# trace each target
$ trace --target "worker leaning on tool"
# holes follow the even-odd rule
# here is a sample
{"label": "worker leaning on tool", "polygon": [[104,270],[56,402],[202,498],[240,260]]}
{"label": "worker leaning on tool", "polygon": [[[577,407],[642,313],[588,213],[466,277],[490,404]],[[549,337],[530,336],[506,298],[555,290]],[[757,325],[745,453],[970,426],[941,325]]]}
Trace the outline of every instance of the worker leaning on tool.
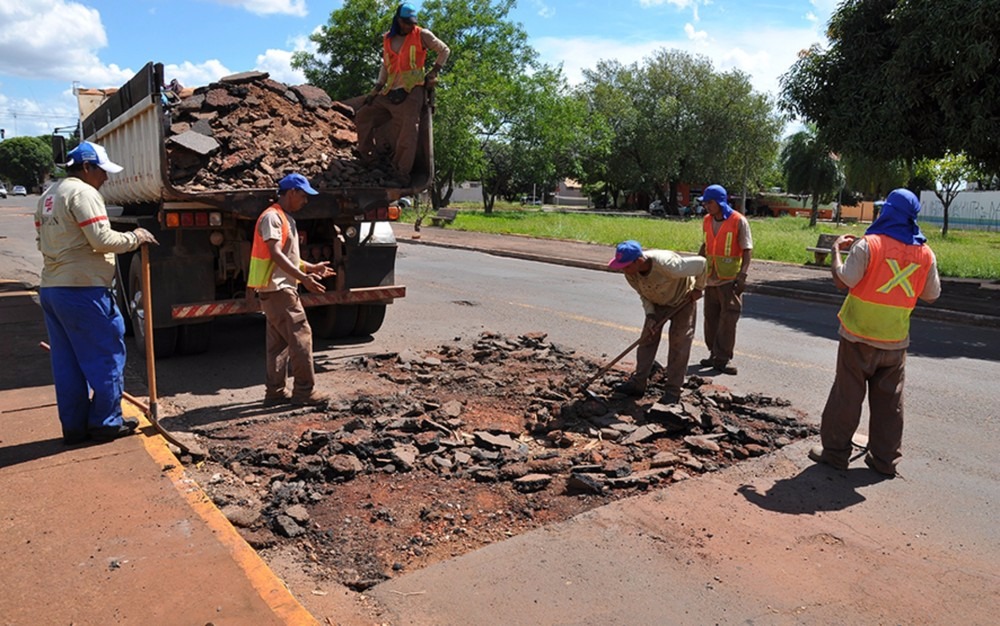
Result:
{"label": "worker leaning on tool", "polygon": [[140,227],[124,234],[111,228],[100,188],[108,178],[108,174],[121,172],[123,167],[111,162],[103,146],[84,141],[67,155],[67,177],[53,186],[40,198],[35,214],[36,240],[44,260],[39,293],[51,349],[50,356],[56,391],[58,412],[65,444],[77,444],[87,440],[106,441],[131,434],[139,424],[136,420],[123,418],[121,404],[124,385],[123,374],[126,355],[124,340],[124,322],[111,289],[115,270],[115,254],[136,250],[142,244],[158,242],[150,232]]}
{"label": "worker leaning on tool", "polygon": [[616,391],[627,395],[640,397],[644,394],[661,338],[663,326],[669,322],[668,351],[663,402],[672,403],[679,400],[695,331],[697,300],[701,298],[706,284],[706,258],[699,256],[684,256],[669,250],[643,250],[637,241],[629,240],[617,245],[615,257],[609,262],[608,267],[623,272],[629,284],[639,295],[646,315],[642,335],[638,346],[635,372],[628,380],[617,387]]}

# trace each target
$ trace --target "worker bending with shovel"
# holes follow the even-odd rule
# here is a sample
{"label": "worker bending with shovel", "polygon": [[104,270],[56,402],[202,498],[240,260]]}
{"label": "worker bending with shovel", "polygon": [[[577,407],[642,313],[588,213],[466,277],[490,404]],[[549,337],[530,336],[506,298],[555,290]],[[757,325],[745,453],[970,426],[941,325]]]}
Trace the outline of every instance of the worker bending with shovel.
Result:
{"label": "worker bending with shovel", "polygon": [[629,240],[617,245],[615,256],[608,264],[609,268],[623,272],[630,286],[639,294],[645,313],[642,335],[638,343],[635,373],[614,391],[639,398],[644,395],[656,355],[664,326],[669,322],[668,349],[665,382],[665,392],[660,401],[669,404],[679,401],[695,332],[697,301],[702,297],[707,278],[705,258],[700,256],[684,256],[669,250],[643,250],[637,241]]}

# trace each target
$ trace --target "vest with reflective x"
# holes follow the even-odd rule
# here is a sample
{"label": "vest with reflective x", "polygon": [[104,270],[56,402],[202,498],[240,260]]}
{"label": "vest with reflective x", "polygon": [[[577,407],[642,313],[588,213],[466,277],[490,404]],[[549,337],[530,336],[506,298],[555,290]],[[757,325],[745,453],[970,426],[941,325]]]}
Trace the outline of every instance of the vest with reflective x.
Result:
{"label": "vest with reflective x", "polygon": [[261,223],[270,212],[276,212],[281,220],[281,229],[280,248],[284,250],[290,231],[289,223],[284,211],[275,203],[263,211],[256,222],[250,260],[249,273],[247,284],[248,288],[258,289],[266,287],[269,283],[276,264],[271,258],[269,249],[260,232]]}
{"label": "vest with reflective x", "polygon": [[731,279],[737,276],[742,266],[742,255],[743,249],[739,246],[738,237],[741,215],[734,210],[728,218],[721,223],[718,233],[713,232],[713,217],[707,214],[703,221],[703,228],[705,235],[706,258],[710,267],[714,267],[716,275],[721,279]]}
{"label": "vest with reflective x", "polygon": [[398,76],[404,89],[409,93],[415,86],[424,84],[426,53],[420,34],[421,29],[415,25],[412,30],[405,38],[398,53],[393,51],[391,47],[392,36],[387,32],[383,39],[383,62],[386,66],[388,77],[382,91],[383,95],[394,88]]}
{"label": "vest with reflective x", "polygon": [[930,248],[924,245],[908,245],[889,237],[881,235],[868,235],[863,238],[867,243],[869,255],[868,267],[862,280],[850,290],[838,315],[843,326],[850,334],[863,338],[885,342],[904,341],[908,336],[910,315],[925,285],[935,257]]}

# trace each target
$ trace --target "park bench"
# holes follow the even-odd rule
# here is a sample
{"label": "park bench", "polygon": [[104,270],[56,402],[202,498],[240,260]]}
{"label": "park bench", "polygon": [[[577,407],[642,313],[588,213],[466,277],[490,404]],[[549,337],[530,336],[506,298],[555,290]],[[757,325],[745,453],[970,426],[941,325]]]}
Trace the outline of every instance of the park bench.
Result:
{"label": "park bench", "polygon": [[458,211],[454,209],[439,209],[437,213],[429,218],[431,222],[432,226],[442,227],[454,221]]}
{"label": "park bench", "polygon": [[831,253],[833,244],[838,237],[836,234],[820,234],[817,241],[816,245],[812,247],[807,247],[806,250],[814,253],[815,264],[820,265],[825,265],[826,257]]}

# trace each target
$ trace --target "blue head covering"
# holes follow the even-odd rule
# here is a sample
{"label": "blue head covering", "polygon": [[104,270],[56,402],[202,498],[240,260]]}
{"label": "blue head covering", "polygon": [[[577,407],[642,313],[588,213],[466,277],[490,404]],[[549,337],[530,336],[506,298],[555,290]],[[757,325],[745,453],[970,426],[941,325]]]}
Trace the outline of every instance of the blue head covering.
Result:
{"label": "blue head covering", "polygon": [[733,210],[727,201],[728,194],[725,188],[721,185],[715,184],[708,187],[704,190],[703,195],[697,198],[698,202],[703,202],[707,200],[714,200],[720,205],[721,211],[721,216],[723,220],[728,219]]}
{"label": "blue head covering", "polygon": [[926,238],[915,221],[920,209],[919,199],[910,191],[904,188],[900,188],[891,192],[886,199],[876,220],[870,225],[865,234],[882,234],[909,245],[924,245]]}

